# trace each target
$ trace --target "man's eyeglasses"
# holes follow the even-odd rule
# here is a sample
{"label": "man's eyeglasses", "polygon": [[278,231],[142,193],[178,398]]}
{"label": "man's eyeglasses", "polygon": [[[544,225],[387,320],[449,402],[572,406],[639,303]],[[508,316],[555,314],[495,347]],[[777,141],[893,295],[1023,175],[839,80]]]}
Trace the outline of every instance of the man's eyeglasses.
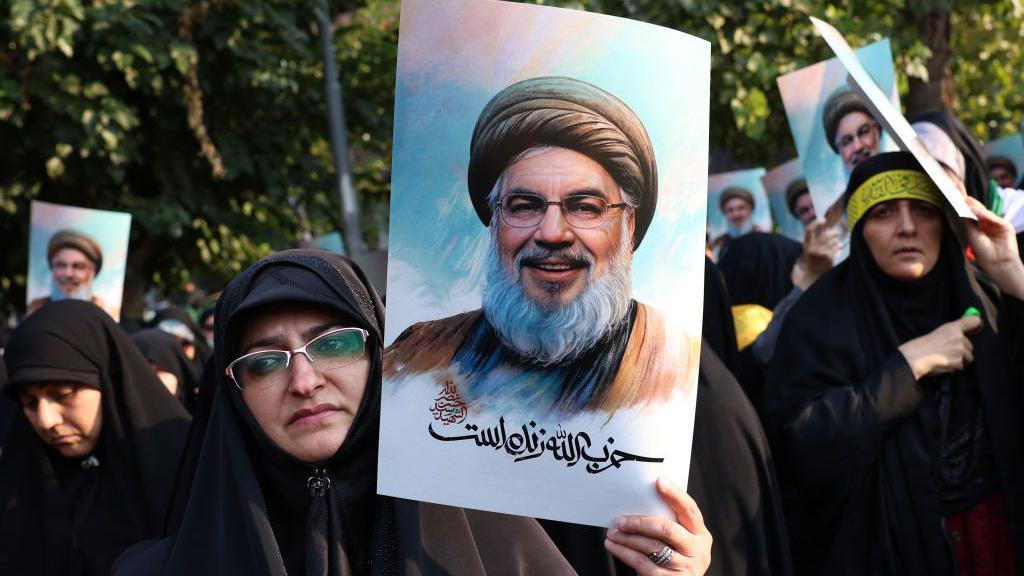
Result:
{"label": "man's eyeglasses", "polygon": [[68,262],[57,260],[52,262],[51,267],[53,269],[62,271],[66,269],[69,269],[75,272],[82,272],[94,269],[93,268],[93,264],[86,262]]}
{"label": "man's eyeglasses", "polygon": [[558,206],[566,222],[572,227],[586,229],[598,227],[605,223],[609,209],[629,207],[628,203],[609,203],[599,196],[587,195],[570,196],[561,201],[549,201],[540,195],[515,193],[508,196],[499,203],[499,210],[502,221],[510,227],[519,228],[531,228],[541,224],[549,206]]}
{"label": "man's eyeglasses", "polygon": [[297,354],[303,354],[316,369],[323,371],[335,370],[353,364],[364,356],[369,333],[364,329],[351,327],[334,329],[324,333],[311,340],[301,347],[293,350],[262,350],[243,355],[229,364],[225,372],[235,383],[239,390],[253,389],[284,385],[288,381],[291,358]]}

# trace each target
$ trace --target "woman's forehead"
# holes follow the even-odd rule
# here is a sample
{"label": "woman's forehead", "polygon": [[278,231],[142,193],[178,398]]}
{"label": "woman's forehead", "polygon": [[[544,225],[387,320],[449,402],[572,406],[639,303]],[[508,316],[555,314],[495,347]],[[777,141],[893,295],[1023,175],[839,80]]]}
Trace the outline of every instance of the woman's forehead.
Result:
{"label": "woman's forehead", "polygon": [[75,390],[88,387],[83,383],[67,380],[53,380],[51,381],[43,381],[23,384],[19,388],[19,392],[25,394],[32,396],[44,396],[70,389]]}
{"label": "woman's forehead", "polygon": [[307,335],[312,332],[321,332],[331,328],[357,326],[358,324],[340,311],[327,306],[320,306],[304,303],[284,303],[284,304],[262,307],[247,314],[243,322],[239,323],[238,342],[243,349],[255,341],[278,337],[286,338],[290,335]]}

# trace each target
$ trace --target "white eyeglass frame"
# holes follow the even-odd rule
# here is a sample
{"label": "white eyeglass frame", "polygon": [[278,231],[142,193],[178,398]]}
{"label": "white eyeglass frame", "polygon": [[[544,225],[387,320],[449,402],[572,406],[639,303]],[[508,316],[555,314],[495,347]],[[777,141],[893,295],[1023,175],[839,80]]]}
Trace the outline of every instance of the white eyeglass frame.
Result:
{"label": "white eyeglass frame", "polygon": [[341,327],[326,331],[314,337],[301,347],[296,349],[290,350],[273,349],[253,351],[237,358],[228,365],[225,369],[225,375],[229,377],[239,391],[243,390],[233,372],[234,366],[239,362],[249,357],[270,352],[278,352],[286,354],[286,364],[283,370],[289,370],[292,357],[297,354],[301,354],[305,356],[312,366],[316,366],[316,363],[306,350],[308,346],[321,338],[344,331],[353,331],[358,332],[362,335],[363,341],[363,356],[365,356],[366,350],[366,346],[369,336],[369,332],[364,329],[356,327]]}

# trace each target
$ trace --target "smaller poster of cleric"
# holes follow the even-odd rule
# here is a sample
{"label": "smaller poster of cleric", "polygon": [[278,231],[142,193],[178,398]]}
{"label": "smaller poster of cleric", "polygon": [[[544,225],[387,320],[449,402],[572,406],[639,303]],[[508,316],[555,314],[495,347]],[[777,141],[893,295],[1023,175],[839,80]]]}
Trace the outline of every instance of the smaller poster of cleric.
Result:
{"label": "smaller poster of cleric", "polygon": [[402,7],[396,98],[388,294],[378,488],[382,494],[451,505],[608,527],[618,514],[671,514],[655,493],[654,482],[661,475],[685,487],[688,472],[699,357],[706,215],[710,45],[701,39],[661,27],[578,11],[487,0],[405,1]]}
{"label": "smaller poster of cleric", "polygon": [[31,207],[31,223],[27,296],[27,313],[31,313],[53,300],[70,299],[89,300],[101,307],[117,321],[120,315],[131,222],[130,214],[33,201]]}
{"label": "smaller poster of cleric", "polygon": [[708,211],[707,234],[716,260],[720,259],[725,253],[731,240],[751,232],[772,232],[772,219],[769,202],[760,178],[766,173],[763,167],[709,175],[708,181]]}
{"label": "smaller poster of cleric", "polygon": [[[778,84],[791,130],[808,186],[816,217],[825,218],[832,226],[840,223],[843,213],[840,199],[853,168],[861,161],[878,153],[897,150],[898,146],[886,133],[880,120],[874,117],[870,106],[851,83],[846,69],[836,57],[778,77]],[[884,39],[855,50],[857,58],[898,110],[899,102],[891,49],[889,39]],[[843,233],[844,247],[840,257],[845,259],[847,234]]]}

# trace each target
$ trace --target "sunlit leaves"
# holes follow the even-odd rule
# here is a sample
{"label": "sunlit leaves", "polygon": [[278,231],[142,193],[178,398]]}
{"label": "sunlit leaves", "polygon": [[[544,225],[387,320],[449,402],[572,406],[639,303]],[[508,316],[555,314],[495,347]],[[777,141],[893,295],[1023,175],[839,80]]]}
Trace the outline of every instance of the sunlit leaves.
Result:
{"label": "sunlit leaves", "polygon": [[[22,307],[30,198],[132,212],[134,218],[129,267],[163,290],[193,280],[214,291],[233,274],[260,256],[295,245],[296,238],[338,230],[340,218],[324,105],[322,54],[310,3],[267,0],[214,1],[186,36],[179,33],[183,11],[201,4],[192,0],[11,0],[0,4],[0,103],[0,138],[6,145],[0,161],[0,232],[11,241],[0,257],[0,308]],[[334,36],[345,95],[356,187],[363,201],[368,242],[386,232],[391,128],[399,2],[380,0],[344,8],[332,16],[338,26]],[[224,161],[225,178],[215,180],[188,123],[184,84],[194,69],[203,106],[203,125]]]}

